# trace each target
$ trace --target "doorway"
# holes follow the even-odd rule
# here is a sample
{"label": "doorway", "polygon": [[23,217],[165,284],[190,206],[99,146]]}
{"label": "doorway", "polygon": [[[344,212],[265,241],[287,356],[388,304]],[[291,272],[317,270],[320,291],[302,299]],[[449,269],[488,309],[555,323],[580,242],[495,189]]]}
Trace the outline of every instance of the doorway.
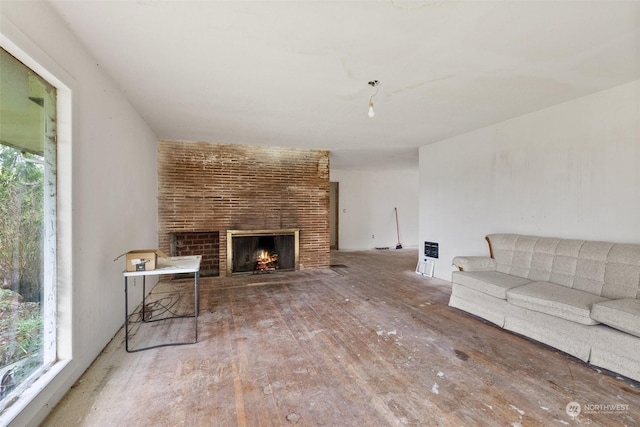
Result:
{"label": "doorway", "polygon": [[339,182],[330,182],[330,250],[339,250],[338,239],[339,235],[338,231],[339,229],[338,225],[339,211]]}

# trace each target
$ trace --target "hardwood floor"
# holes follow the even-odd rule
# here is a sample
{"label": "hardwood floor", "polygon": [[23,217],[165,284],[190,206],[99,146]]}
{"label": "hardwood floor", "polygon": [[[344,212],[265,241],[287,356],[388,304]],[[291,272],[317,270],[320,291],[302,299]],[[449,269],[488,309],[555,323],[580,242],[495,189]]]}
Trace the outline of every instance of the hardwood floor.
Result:
{"label": "hardwood floor", "polygon": [[[222,278],[202,279],[198,344],[159,348],[131,354],[125,353],[122,329],[44,423],[44,426],[381,426],[409,425],[430,426],[535,426],[564,425],[640,426],[640,384],[596,369],[558,351],[500,329],[448,306],[450,283],[415,275],[416,249],[332,253],[333,269]],[[133,346],[189,336],[193,330],[192,319],[133,326]],[[187,311],[193,307],[192,283],[162,281],[151,294],[164,305]],[[569,402],[580,403],[582,411],[574,421],[566,412]]]}

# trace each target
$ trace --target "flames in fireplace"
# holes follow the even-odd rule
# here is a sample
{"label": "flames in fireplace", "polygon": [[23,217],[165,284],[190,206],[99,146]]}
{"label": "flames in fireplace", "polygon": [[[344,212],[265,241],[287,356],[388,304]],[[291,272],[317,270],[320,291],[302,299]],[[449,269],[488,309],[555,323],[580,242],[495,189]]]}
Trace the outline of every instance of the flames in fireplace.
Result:
{"label": "flames in fireplace", "polygon": [[255,269],[257,271],[269,271],[279,269],[278,254],[274,253],[272,254],[265,250],[260,250],[258,254]]}

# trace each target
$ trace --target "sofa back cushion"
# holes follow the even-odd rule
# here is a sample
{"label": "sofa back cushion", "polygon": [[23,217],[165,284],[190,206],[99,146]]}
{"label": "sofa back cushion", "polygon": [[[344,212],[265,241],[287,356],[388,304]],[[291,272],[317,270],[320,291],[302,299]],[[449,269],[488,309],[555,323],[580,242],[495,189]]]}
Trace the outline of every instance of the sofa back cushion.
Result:
{"label": "sofa back cushion", "polygon": [[562,239],[558,244],[554,258],[550,277],[549,281],[558,284],[569,287],[572,287],[576,275],[578,260],[581,248],[584,243],[584,240],[578,240]]}
{"label": "sofa back cushion", "polygon": [[[513,275],[535,281],[550,281],[553,270],[554,262],[558,245],[562,242],[562,239],[511,234],[493,234],[486,237],[490,247],[491,254],[496,261],[496,270],[503,273]],[[572,276],[575,271],[575,267],[566,277]],[[570,286],[570,282],[565,285]]]}
{"label": "sofa back cushion", "polygon": [[531,267],[527,278],[533,281],[550,281],[551,276],[553,269],[555,255],[561,239],[557,238],[551,238],[541,237],[537,239],[532,256]]}
{"label": "sofa back cushion", "polygon": [[486,237],[489,243],[491,255],[496,260],[496,270],[502,273],[511,274],[511,270],[513,262],[516,243],[520,235],[510,234],[495,234]]}
{"label": "sofa back cushion", "polygon": [[613,243],[585,241],[581,246],[577,264],[573,288],[597,295],[601,295],[604,284],[604,276],[608,253],[613,246]]}
{"label": "sofa back cushion", "polygon": [[524,278],[528,278],[530,271],[537,238],[532,236],[519,236],[515,243],[513,254],[513,260],[509,274]]}
{"label": "sofa back cushion", "polygon": [[496,260],[496,271],[536,281],[547,281],[611,299],[632,298],[640,298],[640,244],[616,244],[609,242],[601,242],[506,234],[492,234],[487,236],[492,257]]}
{"label": "sofa back cushion", "polygon": [[604,273],[604,287],[602,291],[602,296],[612,299],[635,298],[640,299],[640,245],[634,244],[616,244],[611,249],[608,255]]}

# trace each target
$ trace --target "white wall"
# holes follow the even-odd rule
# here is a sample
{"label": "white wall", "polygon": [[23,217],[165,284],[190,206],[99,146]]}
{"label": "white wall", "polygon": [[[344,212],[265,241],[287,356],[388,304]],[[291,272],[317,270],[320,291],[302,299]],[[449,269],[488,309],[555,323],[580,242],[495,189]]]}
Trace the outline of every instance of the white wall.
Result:
{"label": "white wall", "polygon": [[418,229],[418,188],[419,174],[417,169],[381,170],[377,171],[359,170],[350,171],[342,170],[331,170],[331,181],[339,182],[339,250],[365,250],[381,247],[395,248],[398,241],[394,208],[398,208],[398,220],[400,235],[400,242],[404,248],[417,247]]}
{"label": "white wall", "polygon": [[0,29],[3,39],[46,68],[68,87],[72,94],[72,122],[59,124],[70,128],[71,138],[62,143],[59,162],[59,230],[62,258],[59,285],[60,315],[62,322],[60,356],[69,361],[51,372],[60,372],[38,394],[26,393],[1,416],[0,424],[5,424],[20,408],[24,408],[10,425],[37,425],[86,369],[123,324],[124,309],[122,272],[124,261],[112,262],[116,256],[132,248],[157,247],[157,138],[98,64],[64,25],[46,2],[2,2],[0,11],[2,22]]}
{"label": "white wall", "polygon": [[435,276],[445,279],[451,279],[451,259],[457,255],[488,255],[485,234],[505,232],[620,242],[640,243],[640,80],[575,100],[434,144],[420,147],[420,239],[440,242],[440,258],[436,265]]}

